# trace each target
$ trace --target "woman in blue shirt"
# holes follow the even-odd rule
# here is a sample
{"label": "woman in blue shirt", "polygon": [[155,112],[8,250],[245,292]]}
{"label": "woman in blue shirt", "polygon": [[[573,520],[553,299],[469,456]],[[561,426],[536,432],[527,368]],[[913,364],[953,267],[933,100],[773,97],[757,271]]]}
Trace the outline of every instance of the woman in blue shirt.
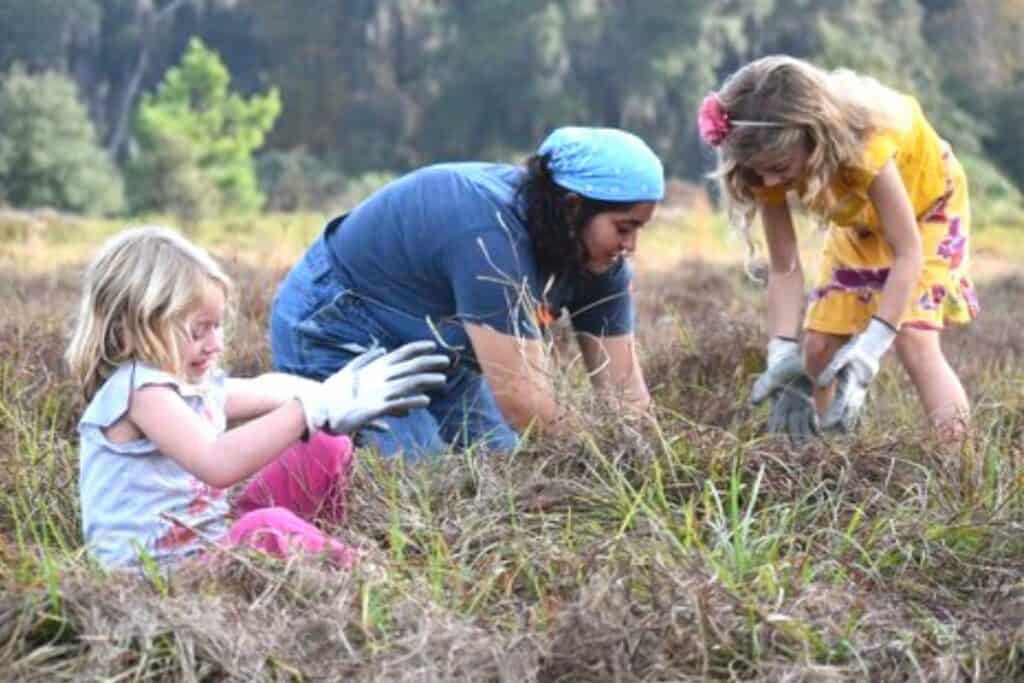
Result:
{"label": "woman in blue shirt", "polygon": [[661,161],[640,138],[618,129],[567,127],[553,131],[523,168],[507,164],[447,163],[420,168],[380,189],[348,213],[332,220],[280,285],[271,311],[270,336],[273,364],[280,370],[315,378],[330,376],[366,348],[378,345],[391,349],[413,340],[433,339],[449,353],[454,364],[444,388],[430,394],[431,406],[384,419],[388,429],[364,434],[382,453],[415,457],[479,443],[489,450],[509,451],[515,447],[518,432],[531,425],[542,430],[557,428],[560,413],[545,368],[541,328],[567,309],[593,384],[634,408],[645,409],[651,400],[635,352],[630,268],[623,258],[636,248],[638,230],[650,220],[665,190]]}

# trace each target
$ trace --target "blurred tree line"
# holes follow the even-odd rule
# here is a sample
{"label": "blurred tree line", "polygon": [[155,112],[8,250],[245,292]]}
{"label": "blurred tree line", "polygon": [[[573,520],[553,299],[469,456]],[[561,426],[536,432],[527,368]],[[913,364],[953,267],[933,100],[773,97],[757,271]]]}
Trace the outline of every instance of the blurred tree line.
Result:
{"label": "blurred tree line", "polygon": [[[452,159],[521,159],[551,127],[568,123],[620,126],[639,133],[658,150],[670,175],[697,182],[710,166],[695,133],[695,108],[704,94],[747,60],[772,53],[789,53],[828,67],[849,66],[918,95],[940,133],[950,139],[971,171],[976,191],[993,200],[1018,204],[1024,180],[1024,138],[1019,115],[1024,103],[1024,2],[1013,0],[276,0],[0,0],[0,198],[13,205],[49,204],[84,211],[141,211],[171,207],[189,215],[229,209],[316,207],[348,190],[428,162]],[[109,183],[108,192],[37,192],[24,179],[53,168],[56,146]],[[75,149],[63,134],[27,132],[14,122],[25,95],[10,95],[12,86],[36,97],[34,118],[71,117],[64,127],[84,131]]]}

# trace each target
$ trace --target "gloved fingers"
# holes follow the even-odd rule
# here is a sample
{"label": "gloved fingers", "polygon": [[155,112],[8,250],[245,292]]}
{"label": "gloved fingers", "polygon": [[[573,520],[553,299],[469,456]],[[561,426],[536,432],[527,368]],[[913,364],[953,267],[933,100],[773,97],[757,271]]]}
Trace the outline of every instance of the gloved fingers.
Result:
{"label": "gloved fingers", "polygon": [[804,367],[802,358],[798,354],[790,356],[770,367],[758,377],[753,386],[750,398],[751,402],[756,405],[762,402],[771,395],[787,384],[804,374]]}
{"label": "gloved fingers", "polygon": [[863,385],[858,385],[856,391],[852,393],[851,398],[847,403],[841,417],[840,424],[840,429],[845,433],[852,432],[856,427],[859,420],[865,402],[866,394],[866,387]]}
{"label": "gloved fingers", "polygon": [[427,407],[430,402],[429,397],[424,394],[415,394],[411,395],[406,395],[386,401],[383,405],[382,413],[397,416],[403,416],[410,410]]}
{"label": "gloved fingers", "polygon": [[437,347],[436,341],[428,340],[420,340],[413,342],[407,343],[388,353],[387,357],[389,365],[395,364],[426,354],[436,351]]}
{"label": "gloved fingers", "polygon": [[379,401],[364,402],[354,409],[350,406],[340,405],[335,406],[335,412],[329,417],[329,431],[335,434],[340,434],[344,433],[353,434],[365,429],[377,431],[388,431],[388,425],[380,418],[389,412],[391,405],[389,401]]}
{"label": "gloved fingers", "polygon": [[355,342],[347,342],[340,345],[339,348],[356,355],[360,355],[378,346],[375,344],[369,347]]}
{"label": "gloved fingers", "polygon": [[810,434],[817,437],[821,437],[821,429],[820,422],[816,407],[812,404],[809,408],[807,423]]}
{"label": "gloved fingers", "polygon": [[790,401],[784,389],[771,394],[771,398],[769,415],[766,427],[767,432],[780,434],[785,433],[788,425],[788,414],[790,407]]}
{"label": "gloved fingers", "polygon": [[445,375],[438,373],[418,373],[387,382],[385,400],[397,399],[410,394],[427,392],[441,388],[445,383],[447,379]]}
{"label": "gloved fingers", "polygon": [[761,403],[775,392],[780,387],[773,376],[768,372],[764,372],[758,376],[753,385],[750,395],[750,404],[757,405]]}
{"label": "gloved fingers", "polygon": [[366,431],[385,432],[390,431],[390,426],[381,418],[371,420],[363,425],[360,429],[360,431]]}
{"label": "gloved fingers", "polygon": [[767,429],[771,433],[788,434],[790,429],[790,419],[791,415],[794,411],[799,409],[799,399],[793,395],[789,387],[784,387],[773,396]]}
{"label": "gloved fingers", "polygon": [[843,431],[842,427],[847,399],[842,391],[837,390],[831,402],[826,409],[822,416],[821,423],[822,428],[826,430],[837,431]]}
{"label": "gloved fingers", "polygon": [[773,394],[767,426],[768,433],[786,434],[796,444],[802,443],[821,432],[813,399],[813,384],[810,378],[805,375],[800,376],[784,385]]}
{"label": "gloved fingers", "polygon": [[779,400],[785,402],[786,406],[785,412],[787,421],[786,432],[795,444],[801,444],[819,434],[818,420],[815,406],[813,400],[813,386],[811,380],[803,375],[783,390],[783,397]]}
{"label": "gloved fingers", "polygon": [[786,416],[787,420],[786,429],[786,433],[794,443],[802,443],[807,436],[803,433],[804,429],[804,411],[798,406],[792,405]]}
{"label": "gloved fingers", "polygon": [[767,427],[768,433],[788,435],[794,442],[800,442],[803,438],[801,433],[805,430],[806,412],[799,399],[795,400],[787,390],[782,390],[774,400]]}
{"label": "gloved fingers", "polygon": [[793,404],[793,408],[789,411],[789,421],[787,432],[792,440],[796,444],[804,443],[820,433],[817,417],[813,404],[801,401]]}
{"label": "gloved fingers", "polygon": [[358,370],[367,366],[383,356],[388,352],[382,347],[375,347],[364,351],[346,365],[344,369],[348,369],[352,371]]}
{"label": "gloved fingers", "polygon": [[856,417],[849,408],[841,407],[832,412],[827,411],[822,420],[822,428],[827,431],[837,432],[844,434],[850,433],[856,421]]}
{"label": "gloved fingers", "polygon": [[410,359],[392,364],[388,372],[388,376],[393,379],[424,373],[432,372],[442,372],[448,368],[450,364],[450,360],[448,356],[439,354],[417,356]]}
{"label": "gloved fingers", "polygon": [[777,434],[784,433],[787,427],[786,405],[781,397],[776,397],[772,402],[766,429],[768,433]]}
{"label": "gloved fingers", "polygon": [[835,394],[822,419],[821,425],[823,429],[831,430],[848,431],[852,428],[864,399],[865,389],[851,372],[845,372],[840,375]]}

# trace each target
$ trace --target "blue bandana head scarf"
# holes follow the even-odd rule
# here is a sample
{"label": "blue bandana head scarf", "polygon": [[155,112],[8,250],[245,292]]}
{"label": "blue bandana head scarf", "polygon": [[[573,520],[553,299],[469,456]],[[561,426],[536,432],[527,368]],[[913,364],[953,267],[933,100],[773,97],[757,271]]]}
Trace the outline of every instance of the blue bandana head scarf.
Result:
{"label": "blue bandana head scarf", "polygon": [[622,202],[659,201],[664,197],[664,176],[662,163],[645,142],[635,135],[615,128],[563,127],[552,131],[537,150],[539,155],[549,155],[548,166],[556,184],[591,199]]}

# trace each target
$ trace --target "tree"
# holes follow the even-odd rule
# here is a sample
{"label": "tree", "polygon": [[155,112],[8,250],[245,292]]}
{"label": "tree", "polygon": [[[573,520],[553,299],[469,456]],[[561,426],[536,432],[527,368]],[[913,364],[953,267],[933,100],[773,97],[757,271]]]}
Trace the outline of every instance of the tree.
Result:
{"label": "tree", "polygon": [[434,0],[351,0],[343,3],[332,0],[265,0],[241,5],[238,10],[252,21],[252,33],[263,41],[270,56],[262,66],[264,77],[280,89],[288,108],[269,140],[276,149],[304,148],[318,158],[339,163],[347,172],[360,173],[377,169],[409,167],[423,160],[411,138],[422,125],[422,112],[431,80],[427,43],[438,40],[439,24]]}
{"label": "tree", "polygon": [[0,84],[0,196],[11,205],[27,207],[48,207],[93,214],[107,214],[119,211],[123,204],[122,183],[116,169],[97,142],[95,130],[84,108],[79,102],[74,84],[65,77],[52,71],[31,76],[18,67],[12,69]]}
{"label": "tree", "polygon": [[1023,71],[1016,86],[997,95],[993,101],[993,135],[986,141],[986,150],[1018,187],[1024,190],[1024,130],[1022,130],[1020,112],[1024,110],[1024,73]]}
{"label": "tree", "polygon": [[33,70],[51,70],[64,71],[68,69],[72,53],[84,43],[92,40],[98,35],[101,10],[96,0],[5,0],[0,6],[0,70],[7,70],[15,63],[20,63]]}
{"label": "tree", "polygon": [[696,110],[702,97],[712,85],[715,55],[709,48],[710,3],[697,0],[644,2],[633,0],[562,0],[569,13],[565,21],[566,41],[570,47],[571,67],[567,80],[585,103],[594,124],[623,127],[639,134],[652,144],[665,163],[668,173],[695,178],[699,175],[699,141],[696,135]]}
{"label": "tree", "polygon": [[[925,36],[942,63],[943,88],[969,116],[972,129],[981,131],[982,149],[1020,188],[1024,189],[1023,136],[1020,127],[1020,113],[1024,98],[1024,88],[1022,84],[1024,56],[1024,4],[1018,0],[964,0],[937,2],[929,2],[924,27]],[[993,193],[994,199],[1001,195],[999,191]]]}
{"label": "tree", "polygon": [[[169,0],[161,6],[156,6],[152,0],[115,0],[107,3],[106,14],[108,31],[120,36],[122,40],[110,41],[111,45],[105,45],[102,51],[108,51],[112,47],[120,53],[124,52],[126,41],[133,50],[134,59],[122,54],[114,62],[123,72],[115,82],[117,87],[112,89],[111,95],[113,99],[108,105],[110,131],[107,140],[107,148],[114,157],[118,156],[128,135],[128,126],[133,105],[143,85],[143,80],[150,66],[153,52],[161,43],[162,30],[182,7],[189,4],[199,4],[197,0]],[[126,33],[130,37],[127,41],[123,40]],[[130,72],[125,68],[130,63]],[[123,21],[126,15],[130,21]]]}
{"label": "tree", "polygon": [[422,127],[417,133],[417,146],[429,158],[502,158],[510,153],[531,150],[551,125],[568,122],[583,107],[567,91],[565,80],[568,71],[569,57],[564,38],[564,14],[555,4],[541,0],[462,0],[444,4],[439,24],[437,47],[430,54],[431,95],[426,99]]}
{"label": "tree", "polygon": [[[262,145],[266,134],[280,113],[281,103],[276,89],[245,99],[229,91],[230,75],[215,52],[208,50],[199,39],[192,39],[179,65],[169,70],[155,93],[143,95],[136,119],[136,133],[139,151],[131,166],[133,170],[130,187],[135,208],[142,210],[172,209],[193,217],[219,209],[249,211],[258,209],[262,202],[251,153]],[[201,196],[211,190],[211,197]]]}

